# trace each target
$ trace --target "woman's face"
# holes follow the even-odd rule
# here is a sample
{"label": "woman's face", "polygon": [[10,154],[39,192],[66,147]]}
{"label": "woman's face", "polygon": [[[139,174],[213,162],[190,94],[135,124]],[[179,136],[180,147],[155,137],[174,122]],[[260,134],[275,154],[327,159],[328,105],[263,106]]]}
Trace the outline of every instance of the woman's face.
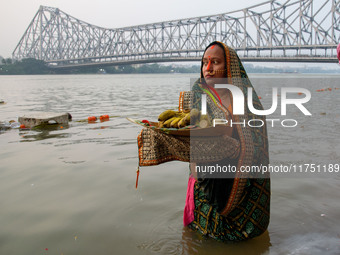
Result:
{"label": "woman's face", "polygon": [[212,46],[208,48],[205,52],[203,57],[203,61],[202,70],[203,76],[207,84],[211,86],[215,85],[216,79],[217,78],[226,78],[224,50],[218,45],[212,45]]}

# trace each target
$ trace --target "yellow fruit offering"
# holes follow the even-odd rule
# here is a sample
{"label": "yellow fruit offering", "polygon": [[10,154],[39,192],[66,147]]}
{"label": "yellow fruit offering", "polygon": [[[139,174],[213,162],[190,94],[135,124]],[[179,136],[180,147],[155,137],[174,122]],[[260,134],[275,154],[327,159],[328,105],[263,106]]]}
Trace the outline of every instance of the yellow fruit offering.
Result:
{"label": "yellow fruit offering", "polygon": [[181,117],[177,117],[170,123],[170,127],[173,128],[177,128],[178,126],[178,124],[181,119]]}
{"label": "yellow fruit offering", "polygon": [[160,128],[182,128],[187,126],[191,124],[200,126],[201,127],[206,127],[210,125],[211,125],[210,121],[207,115],[201,115],[201,112],[197,109],[194,108],[189,111],[184,112],[180,112],[172,110],[167,110],[161,113],[158,118],[159,121],[158,126]]}
{"label": "yellow fruit offering", "polygon": [[172,110],[167,110],[163,112],[159,115],[158,120],[159,121],[165,121],[175,116],[177,112]]}
{"label": "yellow fruit offering", "polygon": [[164,120],[163,126],[169,128],[172,121],[176,119],[178,117],[173,117],[169,119],[165,121]]}

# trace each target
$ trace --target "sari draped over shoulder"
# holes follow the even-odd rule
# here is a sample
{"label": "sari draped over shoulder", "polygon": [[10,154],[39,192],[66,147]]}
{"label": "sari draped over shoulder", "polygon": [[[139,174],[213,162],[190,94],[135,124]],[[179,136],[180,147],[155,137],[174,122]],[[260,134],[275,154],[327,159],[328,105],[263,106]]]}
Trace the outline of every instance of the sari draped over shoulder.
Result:
{"label": "sari draped over shoulder", "polygon": [[[227,107],[223,106],[217,95],[205,84],[201,72],[201,78],[195,82],[190,93],[180,93],[180,108],[187,107],[201,109],[201,103],[202,94],[207,94],[207,114],[210,120],[215,119],[227,119],[235,123],[232,136],[225,136],[215,139],[204,137],[179,137],[156,132],[147,128],[143,129],[138,137],[139,157],[139,166],[155,165],[173,160],[180,160],[186,162],[194,162],[201,166],[215,164],[233,166],[237,171],[227,178],[200,178],[195,182],[189,180],[190,190],[188,186],[187,202],[184,214],[184,223],[193,229],[197,229],[203,234],[222,241],[239,241],[258,236],[265,232],[269,224],[270,204],[270,181],[269,174],[259,175],[249,172],[242,172],[241,169],[248,166],[268,166],[269,162],[268,147],[268,141],[265,117],[253,114],[248,108],[246,99],[244,102],[244,114],[239,115],[233,114]],[[248,99],[248,92],[251,92],[253,107],[258,110],[264,109],[252,85],[249,80],[244,68],[235,51],[220,42],[213,42],[207,48],[216,43],[223,48],[226,61],[226,75],[227,83],[235,86],[243,92],[244,98]],[[248,121],[255,119],[264,125],[254,127],[247,125]],[[184,98],[190,96],[190,101]]]}

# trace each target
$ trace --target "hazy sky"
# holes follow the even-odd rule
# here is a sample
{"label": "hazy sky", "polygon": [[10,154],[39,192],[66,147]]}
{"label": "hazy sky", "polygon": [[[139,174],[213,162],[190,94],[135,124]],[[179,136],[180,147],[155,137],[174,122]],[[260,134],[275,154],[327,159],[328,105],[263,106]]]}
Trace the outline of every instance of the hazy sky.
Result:
{"label": "hazy sky", "polygon": [[176,19],[216,14],[237,10],[259,3],[265,2],[267,0],[216,0],[212,1],[206,0],[129,0],[125,1],[107,0],[0,0],[0,34],[1,38],[0,43],[0,56],[6,57],[10,57],[13,51],[35,14],[38,10],[40,5],[56,7],[72,16],[89,23],[107,28],[116,28],[126,26],[143,24]]}

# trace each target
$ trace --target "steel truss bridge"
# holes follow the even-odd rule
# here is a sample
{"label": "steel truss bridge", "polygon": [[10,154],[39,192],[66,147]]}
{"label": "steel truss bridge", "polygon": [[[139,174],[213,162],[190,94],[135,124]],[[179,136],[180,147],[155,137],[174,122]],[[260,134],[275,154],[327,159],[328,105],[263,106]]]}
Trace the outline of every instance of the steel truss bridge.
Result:
{"label": "steel truss bridge", "polygon": [[46,61],[50,67],[65,68],[84,66],[96,66],[165,62],[188,61],[196,61],[201,58],[204,48],[212,41],[219,40],[234,48],[243,61],[310,62],[337,62],[336,51],[337,45],[340,41],[340,0],[285,0],[285,2],[273,0],[239,10],[215,15],[205,16],[111,29],[102,28],[85,22],[73,17],[57,8],[41,6],[29,25],[13,52],[13,59],[33,58]]}

